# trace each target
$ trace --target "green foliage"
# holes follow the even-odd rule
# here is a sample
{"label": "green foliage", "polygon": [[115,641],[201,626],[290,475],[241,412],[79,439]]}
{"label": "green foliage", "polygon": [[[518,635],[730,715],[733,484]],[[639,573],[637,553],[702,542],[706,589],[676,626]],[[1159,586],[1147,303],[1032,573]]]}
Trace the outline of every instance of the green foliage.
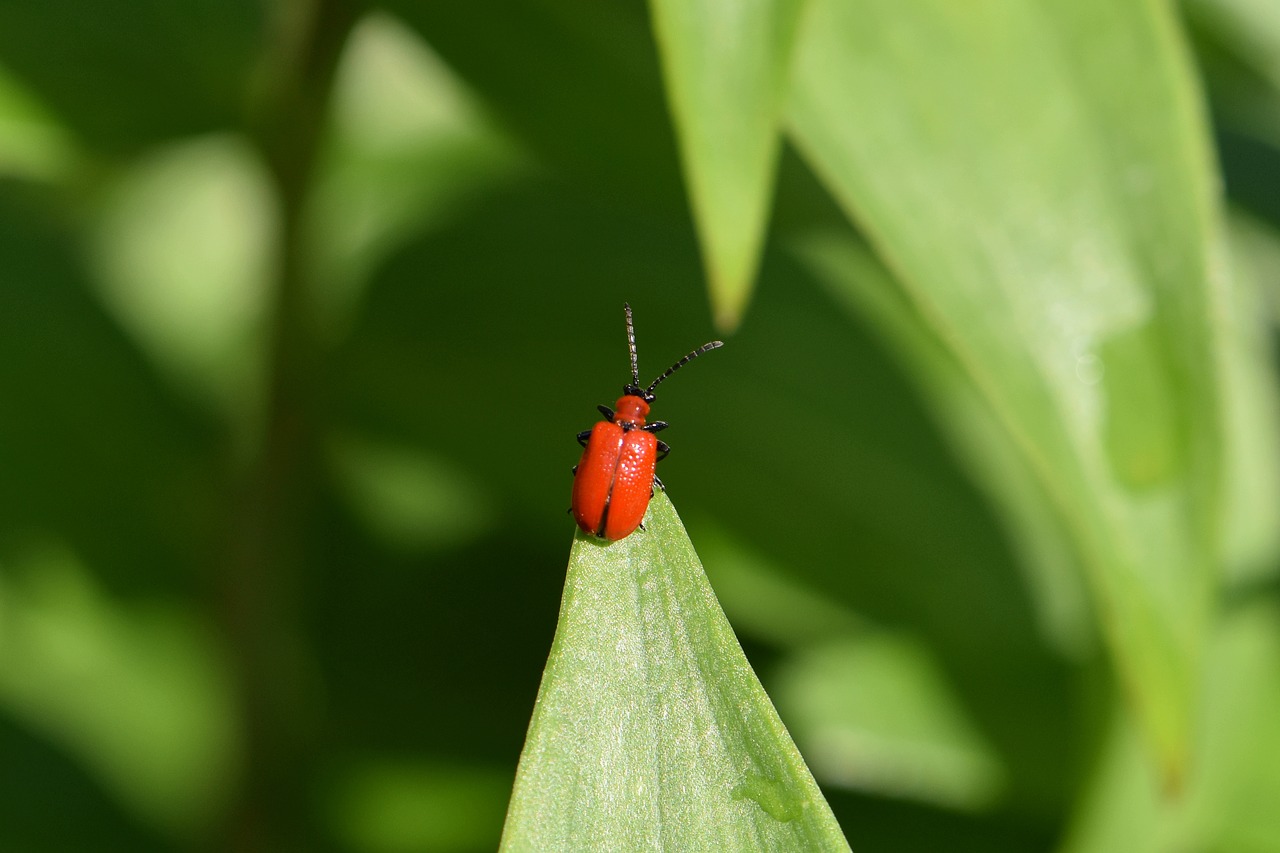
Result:
{"label": "green foliage", "polygon": [[704,251],[709,293],[719,326],[729,331],[740,323],[756,272],[767,220],[780,139],[780,121],[795,31],[804,0],[768,0],[758,3],[670,0],[654,0],[651,5],[677,135],[680,141],[693,211]]}
{"label": "green foliage", "polygon": [[[1280,846],[1279,713],[1280,409],[1273,344],[1280,307],[1280,37],[1273,3],[1254,0],[895,3],[885,0],[349,2],[345,0],[0,3],[0,850],[480,851],[510,849],[859,849],[1267,850]],[[634,305],[644,374],[725,327],[727,347],[665,386],[654,415],[672,423],[662,473],[689,533],[660,494],[646,531],[609,546],[578,538],[564,576],[573,439],[627,379],[620,305]]]}
{"label": "green foliage", "polygon": [[651,503],[643,531],[608,545],[579,532],[571,550],[561,614],[518,773],[503,842],[504,851],[777,849],[848,850],[838,824],[747,661],[709,585],[699,559],[665,493],[659,492]]}
{"label": "green foliage", "polygon": [[894,273],[928,335],[938,340],[988,407],[1057,510],[1076,545],[1121,672],[1169,774],[1182,775],[1213,573],[1213,536],[1221,458],[1210,256],[1213,230],[1201,131],[1193,124],[1168,23],[1148,5],[1100,3],[1039,10],[997,1],[944,27],[945,5],[819,4],[810,15],[797,58],[791,120],[797,142]]}

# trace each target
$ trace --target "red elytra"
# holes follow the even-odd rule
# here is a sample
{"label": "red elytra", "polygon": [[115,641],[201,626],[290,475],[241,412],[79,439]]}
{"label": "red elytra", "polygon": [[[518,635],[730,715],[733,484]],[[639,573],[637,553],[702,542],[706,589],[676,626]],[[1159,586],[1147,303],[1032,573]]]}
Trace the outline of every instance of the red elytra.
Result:
{"label": "red elytra", "polygon": [[604,406],[598,407],[606,419],[576,436],[585,449],[575,469],[571,510],[580,528],[589,534],[611,541],[621,540],[639,527],[656,486],[662,486],[655,473],[656,464],[670,449],[654,435],[669,425],[664,421],[646,422],[656,387],[681,367],[704,352],[723,346],[722,341],[712,341],[693,351],[671,366],[644,390],[640,388],[635,337],[631,308],[624,303],[632,379],[615,405],[616,411]]}

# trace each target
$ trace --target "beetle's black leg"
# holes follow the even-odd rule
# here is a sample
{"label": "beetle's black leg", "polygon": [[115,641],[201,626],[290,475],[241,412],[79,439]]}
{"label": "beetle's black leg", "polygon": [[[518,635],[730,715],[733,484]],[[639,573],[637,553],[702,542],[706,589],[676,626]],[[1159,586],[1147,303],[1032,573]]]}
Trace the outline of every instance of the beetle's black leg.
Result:
{"label": "beetle's black leg", "polygon": [[651,433],[656,433],[664,429],[668,428],[669,424],[666,422],[660,421],[656,421],[645,425],[642,429]]}
{"label": "beetle's black leg", "polygon": [[655,474],[653,481],[653,486],[651,489],[651,496],[652,498],[655,489],[660,489],[665,491],[665,486],[659,477]]}
{"label": "beetle's black leg", "polygon": [[604,405],[598,405],[598,409],[607,421],[612,422],[614,421],[615,414],[613,410]]}
{"label": "beetle's black leg", "polygon": [[586,447],[592,432],[591,430],[586,430],[577,434],[576,439],[582,446]]}
{"label": "beetle's black leg", "polygon": [[579,466],[576,465],[571,468],[571,473],[575,475],[576,475]]}
{"label": "beetle's black leg", "polygon": [[655,461],[660,461],[668,455],[670,451],[670,447],[664,442],[658,439],[657,444],[657,452],[658,454]]}

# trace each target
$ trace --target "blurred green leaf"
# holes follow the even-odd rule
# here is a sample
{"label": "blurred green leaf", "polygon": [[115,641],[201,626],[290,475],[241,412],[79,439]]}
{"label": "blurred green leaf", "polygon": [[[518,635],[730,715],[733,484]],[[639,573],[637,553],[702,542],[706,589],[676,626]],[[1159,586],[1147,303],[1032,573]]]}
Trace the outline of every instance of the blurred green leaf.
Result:
{"label": "blurred green leaf", "polygon": [[105,596],[82,565],[62,548],[49,548],[14,561],[0,576],[0,705],[30,727],[69,751],[126,805],[154,825],[173,833],[192,833],[208,826],[226,799],[238,757],[229,679],[208,628],[179,607],[152,604],[125,606]]}
{"label": "blurred green leaf", "polygon": [[1262,325],[1269,327],[1280,326],[1280,226],[1261,220],[1242,211],[1234,211],[1231,220],[1231,232],[1233,255],[1240,267],[1244,280],[1253,282],[1256,286],[1257,296],[1252,298],[1246,290],[1244,298],[1251,301],[1255,299],[1254,308],[1259,312]]}
{"label": "blurred green leaf", "polygon": [[1251,580],[1280,571],[1280,445],[1280,384],[1274,357],[1274,313],[1269,309],[1267,287],[1280,294],[1275,286],[1280,268],[1280,239],[1274,229],[1238,213],[1229,220],[1233,270],[1222,316],[1223,383],[1222,390],[1226,423],[1227,452],[1222,526],[1227,575],[1231,581]]}
{"label": "blurred green leaf", "polygon": [[680,184],[676,153],[664,103],[650,25],[641,3],[599,3],[592,0],[514,0],[470,0],[464,3],[422,3],[411,0],[391,0],[386,7],[417,29],[430,46],[476,95],[504,130],[515,136],[543,167],[572,181],[572,192],[641,216],[658,213],[664,218],[682,217],[688,209]]}
{"label": "blurred green leaf", "polygon": [[474,850],[491,849],[497,844],[504,805],[510,792],[511,779],[508,771],[422,762],[367,760],[345,770],[335,792],[331,812],[337,836],[344,841],[347,849],[361,853],[467,853]]}
{"label": "blurred green leaf", "polygon": [[1236,851],[1263,851],[1273,849],[1280,834],[1280,817],[1273,806],[1280,796],[1280,731],[1274,723],[1280,716],[1280,610],[1274,600],[1261,600],[1232,609],[1216,628],[1206,655],[1197,749],[1193,759],[1198,769],[1193,785],[1174,798],[1162,797],[1160,784],[1143,758],[1140,738],[1126,717],[1114,719],[1097,769],[1089,783],[1064,848],[1067,853],[1152,853],[1176,849]]}
{"label": "blurred green leaf", "polygon": [[366,16],[354,29],[336,71],[330,120],[308,216],[309,259],[321,321],[332,338],[345,333],[371,272],[398,243],[459,215],[479,196],[529,169],[524,154],[496,127],[475,96],[419,35],[393,17],[381,12]]}
{"label": "blurred green leaf", "polygon": [[1274,847],[1280,836],[1280,813],[1272,806],[1280,800],[1280,713],[1280,607],[1273,598],[1242,605],[1230,612],[1218,627],[1208,656],[1202,713],[1203,737],[1197,757],[1203,768],[1201,784],[1191,793],[1190,813],[1199,835],[1213,841],[1213,850],[1265,850]]}
{"label": "blurred green leaf", "polygon": [[607,546],[580,533],[572,548],[560,620],[519,768],[502,844],[505,850],[661,849],[688,850],[790,849],[848,850],[839,827],[747,661],[706,580],[699,560],[665,493],[659,492],[651,503],[644,530]]}
{"label": "blurred green leaf", "polygon": [[1211,30],[1217,38],[1236,49],[1236,54],[1256,72],[1268,80],[1280,94],[1280,6],[1270,0],[1181,0],[1181,4],[1191,18],[1201,26]]}
{"label": "blurred green leaf", "polygon": [[809,757],[816,776],[826,784],[921,800],[960,810],[979,810],[992,806],[1006,781],[998,758],[973,725],[926,648],[912,639],[872,631],[804,649],[786,659],[770,682],[781,710],[788,715],[797,742]]}
{"label": "blurred green leaf", "polygon": [[802,581],[792,572],[751,549],[747,544],[708,520],[697,524],[700,531],[701,553],[708,578],[721,604],[740,634],[783,647],[792,647],[850,632],[861,625],[862,621],[838,600],[833,600]]}
{"label": "blurred green leaf", "polygon": [[256,53],[265,25],[265,7],[250,0],[183,0],[173,3],[109,0],[87,4],[71,0],[11,0],[0,5],[0,56],[8,70],[38,95],[42,102],[90,146],[113,154],[135,150],[161,139],[234,126],[244,118]]}
{"label": "blurred green leaf", "polygon": [[5,759],[0,765],[0,817],[5,848],[30,853],[54,853],[98,849],[110,849],[138,853],[167,853],[174,849],[173,836],[130,809],[97,775],[87,771],[81,757],[4,710],[0,712],[0,753]]}
{"label": "blurred green leaf", "polygon": [[339,486],[338,493],[344,497],[355,514],[383,541],[395,548],[410,552],[431,550],[468,541],[484,530],[493,513],[492,502],[478,483],[455,468],[448,459],[410,448],[397,447],[349,437],[339,437],[329,441],[328,456],[330,466]]}
{"label": "blurred green leaf", "polygon": [[1266,161],[1275,159],[1280,142],[1280,14],[1277,5],[1266,0],[1182,0],[1180,5],[1191,36],[1219,132],[1220,155],[1230,195],[1239,203],[1254,205],[1275,219],[1280,209],[1276,203],[1277,166]]}
{"label": "blurred green leaf", "polygon": [[233,136],[211,136],[167,146],[130,164],[103,193],[91,234],[97,289],[103,303],[170,380],[173,388],[244,432],[260,406],[272,256],[279,226],[267,175],[243,140]]}
{"label": "blurred green leaf", "polygon": [[969,375],[933,334],[901,292],[900,286],[865,244],[847,232],[818,232],[797,236],[792,242],[793,249],[841,304],[870,319],[923,385],[927,400],[936,408],[936,418],[963,451],[975,480],[985,486],[1005,518],[1007,533],[1020,551],[1019,565],[1033,594],[1043,635],[1064,655],[1080,659],[1091,646],[1093,625],[1074,547],[1036,477],[1011,442],[1009,434]]}
{"label": "blurred green leaf", "polygon": [[1107,639],[1159,764],[1172,781],[1185,774],[1202,634],[1215,574],[1221,447],[1218,404],[1211,251],[1215,230],[1208,148],[1172,20],[1162,6],[1099,1],[1043,6],[991,0],[960,9],[939,1],[911,6],[871,0],[847,4],[818,0],[805,18],[797,48],[790,116],[793,137],[826,185],[892,269],[921,318],[983,394],[1079,547]]}
{"label": "blurred green leaf", "polygon": [[1128,717],[1121,710],[1111,722],[1104,739],[1098,760],[1079,800],[1075,819],[1065,832],[1062,847],[1063,853],[1156,853],[1162,849],[1162,833],[1171,833],[1170,829],[1162,830],[1162,826],[1183,828],[1177,811],[1163,801],[1139,732]]}
{"label": "blurred green leaf", "polygon": [[76,153],[65,127],[61,126],[35,97],[0,67],[0,175],[51,180],[64,177],[75,160]]}
{"label": "blurred green leaf", "polygon": [[79,263],[84,257],[83,231],[73,229],[45,189],[16,183],[0,184],[0,267],[6,274],[0,291],[0,463],[0,546],[51,536],[65,542],[115,590],[182,590],[209,558],[212,534],[219,517],[215,501],[218,490],[212,429],[172,396],[155,367],[97,303],[89,274]]}
{"label": "blurred green leaf", "polygon": [[721,330],[731,330],[739,324],[752,290],[768,218],[779,145],[779,124],[792,45],[803,0],[759,0],[747,2],[717,0],[651,0],[650,4],[696,224],[698,228],[716,321]]}

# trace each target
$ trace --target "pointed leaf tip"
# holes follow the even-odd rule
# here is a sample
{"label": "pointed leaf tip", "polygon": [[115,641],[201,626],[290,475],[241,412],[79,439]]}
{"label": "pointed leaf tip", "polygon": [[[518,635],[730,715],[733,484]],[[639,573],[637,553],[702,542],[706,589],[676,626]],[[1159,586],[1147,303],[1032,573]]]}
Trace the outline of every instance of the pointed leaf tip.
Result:
{"label": "pointed leaf tip", "polygon": [[610,544],[578,534],[572,546],[560,618],[521,759],[501,846],[504,851],[805,849],[848,851],[848,846],[824,798],[747,661],[709,585],[694,549],[664,492],[652,500],[643,530]]}
{"label": "pointed leaf tip", "polygon": [[779,122],[792,48],[803,0],[759,0],[749,3],[727,3],[720,0],[651,0],[650,5],[672,115],[708,280],[709,293],[719,329],[726,331],[736,328],[752,292],[768,220],[779,145]]}

